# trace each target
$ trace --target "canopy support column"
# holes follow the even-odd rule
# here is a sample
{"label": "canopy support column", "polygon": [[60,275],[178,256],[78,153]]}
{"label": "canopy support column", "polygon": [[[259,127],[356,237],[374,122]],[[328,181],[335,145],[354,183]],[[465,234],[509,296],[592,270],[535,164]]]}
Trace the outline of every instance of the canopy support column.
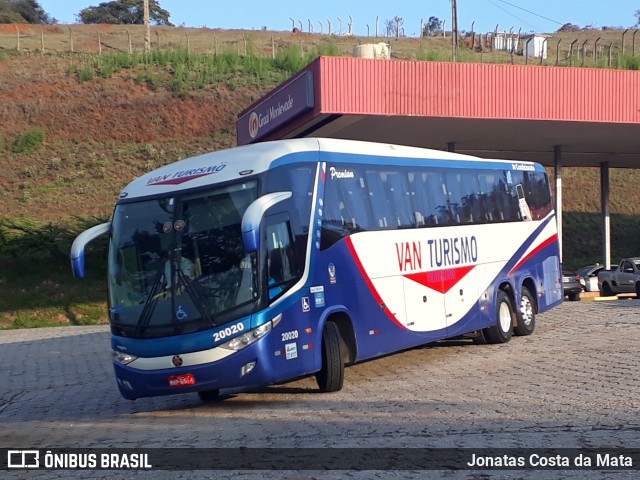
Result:
{"label": "canopy support column", "polygon": [[607,269],[611,269],[611,258],[610,220],[609,203],[609,162],[602,162],[600,165],[600,179],[601,201],[601,210],[602,222],[601,226],[602,232],[602,254],[605,267]]}
{"label": "canopy support column", "polygon": [[561,164],[562,156],[562,149],[560,145],[556,145],[554,148],[554,168],[555,190],[555,207],[560,253],[560,261],[562,264],[563,258],[563,246],[562,223],[562,162]]}

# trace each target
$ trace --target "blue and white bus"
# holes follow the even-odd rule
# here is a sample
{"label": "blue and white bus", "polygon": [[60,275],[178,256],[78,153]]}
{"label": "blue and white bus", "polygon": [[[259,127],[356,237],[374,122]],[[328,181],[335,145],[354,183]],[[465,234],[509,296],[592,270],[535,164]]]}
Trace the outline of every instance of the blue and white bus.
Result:
{"label": "blue and white bus", "polygon": [[342,140],[309,138],[268,142],[205,154],[164,166],[133,181],[121,192],[111,222],[91,228],[77,237],[70,253],[75,276],[83,277],[85,244],[102,234],[109,234],[108,273],[108,304],[115,374],[119,390],[126,399],[197,391],[203,400],[217,398],[221,389],[257,387],[315,374],[320,391],[329,392],[342,389],[345,365],[443,339],[467,335],[488,343],[507,343],[513,335],[532,335],[537,315],[563,302],[557,229],[548,179],[543,167],[534,163],[482,159],[458,154],[401,146]]}

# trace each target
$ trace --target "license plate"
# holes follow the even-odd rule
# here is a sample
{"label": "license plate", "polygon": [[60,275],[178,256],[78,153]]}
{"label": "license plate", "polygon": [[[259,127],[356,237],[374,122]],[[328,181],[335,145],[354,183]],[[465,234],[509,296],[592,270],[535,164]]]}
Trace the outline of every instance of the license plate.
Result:
{"label": "license plate", "polygon": [[169,385],[172,387],[178,387],[191,385],[195,385],[196,381],[195,377],[191,374],[180,375],[172,376],[168,377]]}

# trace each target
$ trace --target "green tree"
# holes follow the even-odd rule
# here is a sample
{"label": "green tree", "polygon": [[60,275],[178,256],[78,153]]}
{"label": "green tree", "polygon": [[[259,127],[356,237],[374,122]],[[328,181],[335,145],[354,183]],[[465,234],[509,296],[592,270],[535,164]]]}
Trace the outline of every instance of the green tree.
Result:
{"label": "green tree", "polygon": [[423,28],[422,36],[434,36],[441,32],[442,28],[442,21],[438,18],[434,16],[430,16],[426,24]]}
{"label": "green tree", "polygon": [[[143,0],[116,0],[101,3],[97,6],[91,6],[81,10],[77,16],[79,21],[85,24],[95,24],[99,23],[110,24],[144,24],[144,15]],[[159,6],[159,0],[149,0],[149,14],[151,23],[158,25],[162,25],[173,26],[169,20],[170,13]]]}
{"label": "green tree", "polygon": [[18,23],[41,24],[47,24],[54,23],[54,20],[47,14],[37,0],[0,0],[0,23]]}

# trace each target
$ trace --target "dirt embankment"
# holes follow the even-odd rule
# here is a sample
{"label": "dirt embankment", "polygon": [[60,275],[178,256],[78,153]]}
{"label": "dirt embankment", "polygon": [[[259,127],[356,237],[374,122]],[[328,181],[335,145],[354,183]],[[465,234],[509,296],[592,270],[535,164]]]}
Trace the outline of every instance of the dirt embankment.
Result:
{"label": "dirt embankment", "polygon": [[[269,89],[231,88],[222,85],[178,96],[161,87],[134,80],[135,72],[122,71],[109,78],[94,78],[81,82],[72,70],[73,59],[60,56],[8,56],[0,62],[0,151],[3,167],[0,171],[0,189],[5,200],[0,208],[0,216],[24,216],[49,219],[80,214],[87,215],[102,214],[110,209],[121,188],[138,175],[166,163],[207,151],[230,147],[235,144],[235,123],[238,113]],[[21,155],[12,151],[12,144],[28,131],[36,128],[45,130],[45,145]]]}
{"label": "dirt embankment", "polygon": [[144,142],[172,138],[187,138],[211,135],[220,130],[234,130],[236,115],[260,93],[243,89],[229,90],[223,86],[204,92],[198,92],[180,98],[163,89],[156,89],[145,83],[137,83],[123,74],[109,78],[98,78],[80,83],[75,76],[68,73],[69,65],[59,58],[37,57],[13,57],[0,62],[0,68],[2,79],[0,89],[0,122],[2,134],[10,137],[19,135],[30,128],[37,127],[46,128],[48,141],[101,142],[112,140],[126,142]]}

